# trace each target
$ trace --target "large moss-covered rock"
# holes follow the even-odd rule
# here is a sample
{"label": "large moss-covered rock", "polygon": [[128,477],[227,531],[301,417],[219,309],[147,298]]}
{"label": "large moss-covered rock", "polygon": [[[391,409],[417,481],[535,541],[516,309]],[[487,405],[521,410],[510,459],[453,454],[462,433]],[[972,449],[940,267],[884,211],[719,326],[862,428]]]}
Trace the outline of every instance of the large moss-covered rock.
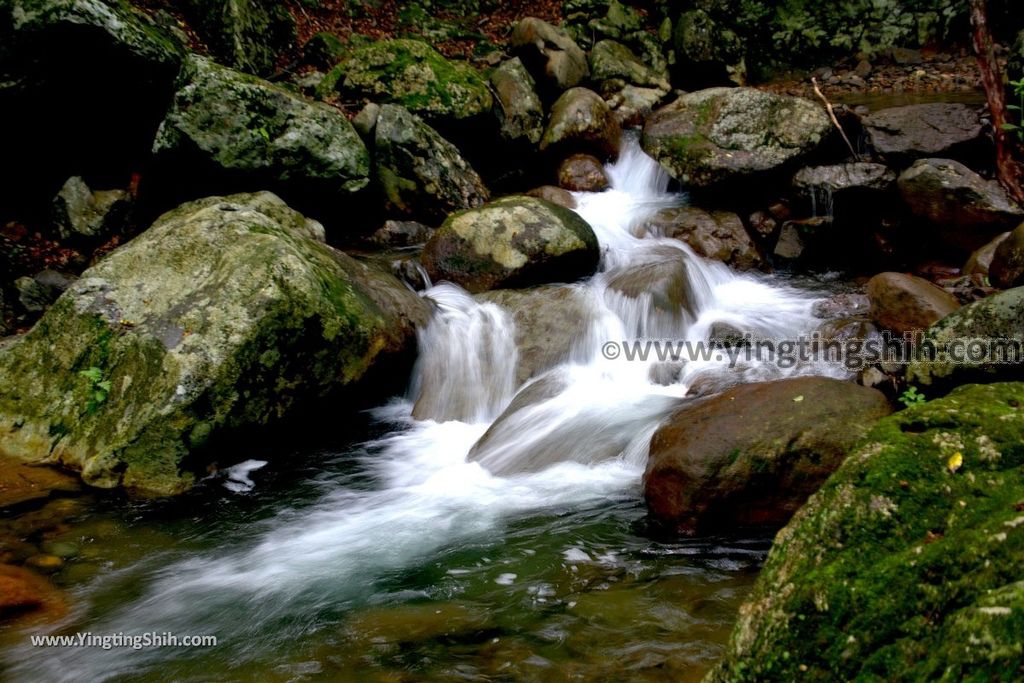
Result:
{"label": "large moss-covered rock", "polygon": [[126,2],[115,0],[19,0],[0,3],[0,107],[4,121],[0,129],[0,146],[4,151],[4,161],[0,168],[0,183],[4,188],[0,205],[47,201],[68,177],[87,171],[100,174],[111,173],[126,177],[144,161],[155,131],[171,97],[184,50],[176,39]]}
{"label": "large moss-covered rock", "polygon": [[205,58],[192,55],[184,66],[173,105],[161,125],[152,147],[169,183],[199,186],[206,192],[262,187],[275,191],[304,205],[326,207],[369,185],[370,158],[366,147],[345,116],[326,104],[311,102],[291,92],[250,75],[222,67]]}
{"label": "large moss-covered rock", "polygon": [[631,50],[626,46],[613,40],[602,40],[595,45],[590,54],[589,61],[592,80],[599,83],[618,79],[637,86],[647,86],[669,90],[670,86],[665,75],[656,71],[646,64]]}
{"label": "large moss-covered rock", "polygon": [[479,206],[488,199],[488,192],[478,174],[460,154],[458,149],[419,118],[402,107],[395,105],[383,105],[380,109],[375,126],[375,157],[377,180],[385,200],[385,208],[389,213],[429,220],[441,220],[452,211]]}
{"label": "large moss-covered rock", "polygon": [[31,331],[0,352],[0,451],[27,461],[57,462],[79,471],[86,483],[105,488],[119,486],[151,494],[176,494],[188,488],[210,460],[203,447],[255,428],[267,427],[322,398],[355,384],[380,358],[406,351],[414,341],[414,322],[428,317],[422,301],[387,274],[379,273],[311,238],[310,222],[270,193],[209,198],[188,203],[162,216],[149,230],[103,259],[66,292]]}
{"label": "large moss-covered rock", "polygon": [[590,226],[574,212],[541,199],[511,195],[476,209],[472,209],[451,215],[427,243],[422,255],[423,264],[434,281],[447,280],[455,283],[474,293],[501,287],[519,287],[552,282],[571,282],[593,273],[599,261],[598,242]]}
{"label": "large moss-covered rock", "polygon": [[781,526],[842,462],[847,452],[875,421],[892,411],[887,399],[878,391],[834,379],[803,377],[739,386],[707,399],[688,399],[653,436],[644,481],[646,505],[654,518],[684,533],[733,528],[738,525]]}
{"label": "large moss-covered rock", "polygon": [[282,51],[295,39],[295,21],[286,6],[274,0],[186,0],[185,7],[193,25],[219,60],[232,67],[245,72],[263,76],[273,73],[277,56]]}
{"label": "large moss-covered rock", "polygon": [[677,101],[655,112],[645,122],[642,141],[645,151],[656,159],[680,182],[693,187],[706,187],[727,181],[746,178],[786,166],[815,149],[829,133],[831,124],[822,108],[809,100],[777,95],[750,88],[712,88],[681,96]]}
{"label": "large moss-covered rock", "polygon": [[[938,321],[925,332],[921,346],[934,350],[934,358],[924,357],[910,364],[907,370],[908,382],[920,384],[949,384],[1003,378],[1018,378],[1024,375],[1024,286],[998,293],[967,305]],[[976,346],[976,354],[967,353]]]}
{"label": "large moss-covered rock", "polygon": [[944,398],[905,410],[879,422],[861,444],[777,536],[750,600],[743,606],[724,661],[705,680],[711,683],[776,680],[826,681],[841,680],[1019,680],[1024,644],[1024,592],[1020,570],[1024,554],[1024,384],[965,385]]}
{"label": "large moss-covered rock", "polygon": [[322,91],[334,87],[345,99],[360,98],[379,103],[392,103],[400,105],[432,122],[465,120],[490,112],[492,97],[486,81],[472,66],[447,60],[426,42],[409,39],[393,39],[380,41],[355,49],[328,74],[321,86]]}

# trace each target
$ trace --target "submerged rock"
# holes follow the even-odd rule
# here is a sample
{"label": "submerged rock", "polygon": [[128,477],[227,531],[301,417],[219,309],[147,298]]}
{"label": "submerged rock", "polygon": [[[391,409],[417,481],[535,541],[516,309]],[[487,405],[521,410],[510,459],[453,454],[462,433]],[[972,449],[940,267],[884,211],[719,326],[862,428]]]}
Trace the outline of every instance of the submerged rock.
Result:
{"label": "submerged rock", "polygon": [[428,242],[422,255],[423,264],[434,281],[451,281],[474,293],[501,287],[519,287],[552,282],[571,282],[593,273],[599,261],[598,243],[591,227],[574,212],[544,200],[522,196],[512,196],[497,200],[480,208],[459,212],[450,216]]}
{"label": "submerged rock", "polygon": [[480,177],[454,146],[419,118],[405,109],[396,105],[383,105],[377,118],[375,130],[375,157],[377,180],[384,195],[386,211],[425,220],[435,219],[440,220],[453,211],[479,206],[488,199],[489,194]]}
{"label": "submerged rock", "polygon": [[803,377],[739,386],[710,398],[686,401],[653,436],[643,486],[650,515],[684,533],[701,533],[714,530],[734,530],[736,526],[781,526],[843,461],[848,451],[867,431],[874,421],[892,412],[886,397],[878,391],[839,380],[816,377]]}
{"label": "submerged rock", "polygon": [[[907,367],[908,382],[920,384],[942,384],[947,385],[969,381],[991,381],[1000,377],[1017,379],[1024,375],[1024,286],[997,293],[967,305],[937,322],[926,331],[922,343],[936,350],[936,358],[915,361]],[[976,340],[984,352],[972,362],[967,356],[971,342]],[[956,350],[956,357],[949,354],[950,350]],[[960,345],[958,349],[951,349],[952,344]]]}
{"label": "submerged rock", "polygon": [[963,156],[973,151],[972,147],[979,145],[982,134],[982,122],[976,108],[956,103],[929,103],[884,109],[864,117],[862,122],[871,144],[878,153],[894,161],[908,163],[913,160],[926,157]]}
{"label": "submerged rock", "polygon": [[185,0],[184,5],[194,27],[219,60],[224,64],[245,72],[261,76],[268,76],[274,72],[277,57],[296,37],[295,21],[285,6],[272,0]]}
{"label": "submerged rock", "polygon": [[54,620],[64,615],[66,611],[66,605],[63,598],[49,581],[27,569],[6,564],[0,564],[0,621],[7,620],[30,614],[36,619],[40,614],[47,620]]}
{"label": "submerged rock", "polygon": [[675,238],[687,243],[696,253],[707,258],[723,262],[741,270],[763,267],[764,260],[737,214],[725,211],[706,211],[696,207],[687,206],[660,210],[645,223],[645,229],[655,235]]}
{"label": "submerged rock", "polygon": [[213,455],[204,446],[274,424],[323,397],[355,384],[379,359],[407,352],[415,340],[414,323],[428,317],[424,302],[390,276],[376,272],[308,236],[307,220],[269,193],[210,198],[188,203],[162,216],[152,227],[87,270],[28,334],[0,350],[0,374],[8,380],[0,388],[0,450],[25,461],[59,463],[79,471],[85,483],[104,488],[119,486],[148,494],[176,494],[188,489]]}
{"label": "submerged rock", "polygon": [[486,80],[471,66],[446,59],[425,41],[407,39],[381,40],[355,49],[325,77],[320,92],[335,88],[346,99],[361,98],[379,103],[397,104],[432,122],[444,121],[452,123],[484,115],[491,110],[492,96]]}
{"label": "submerged rock", "polygon": [[536,92],[536,85],[533,79],[517,57],[503,62],[491,73],[490,82],[494,92],[494,112],[499,124],[501,136],[512,142],[522,141],[533,145],[539,144],[544,128],[544,111],[543,106]]}
{"label": "submerged rock", "polygon": [[324,210],[369,184],[370,159],[366,147],[346,118],[333,107],[310,101],[263,80],[218,65],[205,58],[192,55],[183,69],[174,103],[160,127],[152,148],[170,184],[191,184],[204,191],[258,186],[267,188]]}
{"label": "submerged rock", "polygon": [[876,275],[869,280],[866,287],[867,294],[871,304],[870,316],[878,325],[899,334],[923,330],[958,309],[960,305],[954,296],[925,279],[903,273],[887,272]]}
{"label": "submerged rock", "polygon": [[1024,285],[1024,222],[996,246],[990,264],[990,275],[993,285],[1006,288]]}
{"label": "submerged rock", "polygon": [[997,180],[986,180],[959,162],[947,159],[921,159],[898,177],[898,187],[905,203],[916,217],[936,226],[948,229],[946,239],[953,244],[973,249],[985,244],[996,234],[1013,228],[1024,219],[1024,210],[1015,204]]}
{"label": "submerged rock", "polygon": [[637,330],[638,336],[670,338],[679,334],[685,323],[695,319],[697,303],[691,285],[687,255],[681,248],[666,244],[658,244],[641,254],[637,254],[633,263],[606,271],[604,277],[607,287],[605,294],[606,302],[624,319],[633,318],[638,308],[643,311],[641,329]]}
{"label": "submerged rock", "polygon": [[583,154],[575,154],[562,161],[557,172],[559,186],[567,190],[576,191],[599,192],[609,188],[609,180],[599,159],[591,155]]}
{"label": "submerged rock", "polygon": [[607,104],[599,95],[585,88],[577,87],[564,92],[553,105],[548,123],[539,146],[542,151],[553,147],[562,152],[571,151],[589,152],[606,158],[617,156],[621,134],[621,127]]}
{"label": "submerged rock", "polygon": [[1024,451],[1020,447],[1024,424],[1024,384],[962,386],[946,397],[904,410],[880,421],[823,486],[776,536],[768,559],[734,629],[725,658],[705,680],[714,683],[777,680],[1004,680],[1016,677],[1024,647],[1024,597],[1019,570],[1024,551]]}
{"label": "submerged rock", "polygon": [[658,161],[678,180],[685,185],[701,188],[774,170],[796,161],[816,148],[830,132],[831,124],[821,107],[809,100],[777,95],[750,88],[713,88],[683,95],[673,103],[652,113],[645,123],[642,140],[643,149]]}
{"label": "submerged rock", "polygon": [[5,512],[22,505],[46,500],[56,493],[76,492],[81,488],[77,479],[52,467],[29,465],[20,461],[0,456],[0,511]]}
{"label": "submerged rock", "polygon": [[554,26],[538,18],[527,17],[516,23],[510,40],[510,44],[526,66],[540,82],[549,88],[560,92],[577,85],[589,76],[589,71],[586,54],[563,29]]}

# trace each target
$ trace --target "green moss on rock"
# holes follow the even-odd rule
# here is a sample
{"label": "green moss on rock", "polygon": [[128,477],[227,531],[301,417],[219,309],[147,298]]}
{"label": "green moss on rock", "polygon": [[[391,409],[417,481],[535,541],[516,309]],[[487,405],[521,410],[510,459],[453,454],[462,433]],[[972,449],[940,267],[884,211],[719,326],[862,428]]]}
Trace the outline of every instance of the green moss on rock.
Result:
{"label": "green moss on rock", "polygon": [[347,58],[328,73],[321,87],[321,94],[325,94],[327,88],[333,87],[345,98],[360,98],[376,102],[398,104],[430,120],[444,119],[463,120],[490,112],[492,97],[486,81],[472,66],[449,61],[425,42],[409,39],[393,39],[380,41],[355,49]]}
{"label": "green moss on rock", "polygon": [[[55,462],[80,470],[86,483],[163,495],[180,493],[194,482],[194,470],[203,465],[191,451],[215,435],[271,425],[308,402],[357,382],[380,355],[404,350],[414,337],[414,325],[427,317],[422,301],[395,281],[308,237],[306,219],[269,193],[210,198],[188,203],[164,215],[148,230],[85,272],[29,333],[0,351],[0,450],[24,460]],[[111,387],[101,402],[91,401],[94,381],[80,373],[92,369]]]}
{"label": "green moss on rock", "polygon": [[751,600],[743,607],[724,660],[706,681],[821,680],[1019,680],[1024,670],[1024,605],[1020,572],[1024,551],[1024,383],[961,386],[947,396],[884,418],[777,537]]}

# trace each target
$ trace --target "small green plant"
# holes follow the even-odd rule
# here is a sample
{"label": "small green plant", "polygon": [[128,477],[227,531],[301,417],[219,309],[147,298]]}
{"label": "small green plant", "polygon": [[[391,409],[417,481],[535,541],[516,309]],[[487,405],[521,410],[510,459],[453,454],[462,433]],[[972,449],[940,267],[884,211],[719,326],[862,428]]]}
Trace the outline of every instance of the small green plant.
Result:
{"label": "small green plant", "polygon": [[909,386],[897,399],[907,407],[921,404],[927,401],[923,393],[919,392],[917,388],[913,386]]}
{"label": "small green plant", "polygon": [[78,374],[91,382],[90,393],[90,398],[86,406],[86,410],[89,414],[95,412],[107,399],[112,387],[110,380],[103,379],[102,370],[97,367],[93,366],[81,371]]}
{"label": "small green plant", "polygon": [[[1010,85],[1013,90],[1014,95],[1018,98],[1017,104],[1007,105],[1007,109],[1017,112],[1019,120],[1024,114],[1024,76],[1016,81],[1010,81]],[[1002,125],[1003,129],[1015,135],[1021,143],[1024,143],[1024,119],[1019,123],[1007,122]]]}
{"label": "small green plant", "polygon": [[260,127],[256,129],[256,133],[266,141],[269,142],[270,140],[270,135],[268,131],[265,127]]}

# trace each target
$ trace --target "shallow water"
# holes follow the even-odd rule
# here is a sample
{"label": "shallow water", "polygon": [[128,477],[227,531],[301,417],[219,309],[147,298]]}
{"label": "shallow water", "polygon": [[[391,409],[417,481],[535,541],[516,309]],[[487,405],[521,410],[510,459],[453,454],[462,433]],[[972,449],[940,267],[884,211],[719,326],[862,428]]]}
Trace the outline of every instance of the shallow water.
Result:
{"label": "shallow water", "polygon": [[[845,374],[837,366],[806,364],[787,369],[758,361],[735,369],[718,357],[684,363],[672,381],[653,381],[658,362],[610,359],[601,352],[607,342],[653,337],[701,341],[720,323],[762,338],[790,339],[820,324],[811,311],[822,293],[757,274],[740,274],[696,256],[686,245],[643,230],[647,215],[685,200],[667,191],[668,176],[631,141],[609,171],[613,189],[599,194],[577,193],[578,211],[594,228],[602,247],[602,266],[593,278],[572,285],[587,305],[587,323],[578,322],[562,364],[523,387],[516,386],[512,321],[505,312],[444,283],[425,292],[439,310],[420,336],[421,354],[408,397],[374,411],[362,436],[318,453],[249,453],[250,462],[173,504],[127,507],[121,501],[79,501],[50,527],[32,530],[33,540],[72,542],[79,550],[55,579],[69,588],[69,611],[60,622],[6,627],[0,636],[7,672],[12,680],[513,680],[610,679],[697,680],[719,655],[738,608],[767,550],[767,539],[658,540],[646,529],[640,488],[649,436],[696,381],[759,381],[796,374]],[[149,632],[217,636],[219,645],[209,649],[33,648],[26,643],[28,633],[83,633],[105,634]],[[617,275],[667,260],[684,281],[686,303],[673,309],[646,290],[628,296],[613,287]],[[542,380],[554,387],[529,400]]]}

